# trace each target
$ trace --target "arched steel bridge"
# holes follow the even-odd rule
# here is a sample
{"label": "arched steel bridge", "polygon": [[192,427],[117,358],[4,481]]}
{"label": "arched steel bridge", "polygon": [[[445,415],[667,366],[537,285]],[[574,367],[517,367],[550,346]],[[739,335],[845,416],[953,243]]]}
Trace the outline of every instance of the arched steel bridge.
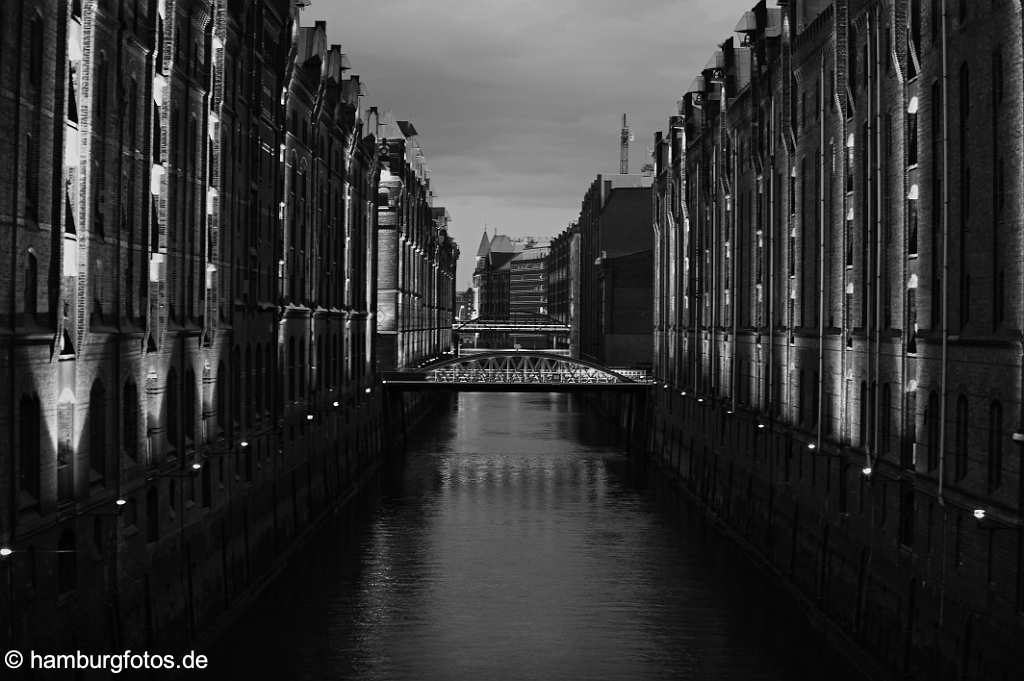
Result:
{"label": "arched steel bridge", "polygon": [[389,373],[384,376],[384,388],[408,390],[506,391],[637,390],[649,388],[652,383],[633,379],[611,369],[589,361],[540,351],[494,351],[453,358],[415,369]]}

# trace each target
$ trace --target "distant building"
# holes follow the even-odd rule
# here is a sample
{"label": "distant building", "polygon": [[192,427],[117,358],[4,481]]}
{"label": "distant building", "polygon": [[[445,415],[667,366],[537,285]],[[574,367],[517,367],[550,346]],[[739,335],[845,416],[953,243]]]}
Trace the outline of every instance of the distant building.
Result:
{"label": "distant building", "polygon": [[485,232],[477,252],[477,260],[473,280],[476,293],[478,317],[482,319],[508,319],[510,314],[509,301],[510,269],[509,263],[522,249],[521,245],[515,243],[509,236],[496,234],[489,239]]}
{"label": "distant building", "polygon": [[652,362],[653,278],[653,247],[651,177],[647,173],[628,175],[598,175],[585,195],[577,225],[580,255],[579,273],[580,289],[578,320],[581,356],[614,366],[648,368]]}
{"label": "distant building", "polygon": [[[509,262],[509,310],[511,319],[527,320],[547,317],[547,292],[546,259],[550,249],[546,245],[526,248]],[[517,334],[509,336],[513,347],[532,348],[548,348],[553,345],[548,333]]]}
{"label": "distant building", "polygon": [[376,348],[379,368],[387,370],[414,365],[423,360],[436,357],[452,347],[451,327],[454,318],[455,276],[458,248],[447,232],[450,217],[444,208],[434,207],[430,179],[415,127],[408,121],[395,120],[390,114],[380,113],[377,137],[382,140],[382,163],[378,201],[378,302]]}
{"label": "distant building", "polygon": [[553,320],[568,324],[571,330],[569,337],[556,338],[555,348],[568,349],[573,357],[579,357],[579,329],[578,306],[580,282],[579,251],[579,234],[575,222],[552,240],[546,260],[547,294],[547,315]]}
{"label": "distant building", "polygon": [[455,317],[456,321],[467,321],[475,317],[474,299],[475,301],[474,290],[471,286],[464,291],[456,293],[455,306]]}

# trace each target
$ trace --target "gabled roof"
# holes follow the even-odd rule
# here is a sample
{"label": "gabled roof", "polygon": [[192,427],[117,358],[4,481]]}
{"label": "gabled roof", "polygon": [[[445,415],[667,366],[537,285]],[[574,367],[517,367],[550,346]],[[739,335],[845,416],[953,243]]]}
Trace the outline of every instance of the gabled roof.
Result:
{"label": "gabled roof", "polygon": [[517,253],[522,250],[521,246],[514,244],[510,238],[505,235],[496,234],[490,242],[490,252],[511,253]]}

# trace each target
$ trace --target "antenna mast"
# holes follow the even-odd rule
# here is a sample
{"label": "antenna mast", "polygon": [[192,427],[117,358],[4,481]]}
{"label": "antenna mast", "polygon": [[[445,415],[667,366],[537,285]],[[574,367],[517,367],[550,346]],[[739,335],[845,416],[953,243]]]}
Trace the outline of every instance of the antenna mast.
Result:
{"label": "antenna mast", "polygon": [[628,174],[629,158],[629,144],[633,137],[630,129],[627,123],[627,117],[625,112],[622,117],[622,125],[620,139],[620,174]]}

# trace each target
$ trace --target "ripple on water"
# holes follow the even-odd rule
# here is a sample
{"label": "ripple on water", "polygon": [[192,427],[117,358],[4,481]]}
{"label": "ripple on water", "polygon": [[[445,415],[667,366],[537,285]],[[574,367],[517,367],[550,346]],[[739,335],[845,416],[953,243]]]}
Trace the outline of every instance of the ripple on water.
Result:
{"label": "ripple on water", "polygon": [[722,541],[708,538],[662,509],[649,492],[631,486],[623,476],[627,463],[608,432],[572,398],[563,394],[462,394],[431,428],[417,433],[400,481],[379,500],[348,544],[338,527],[327,527],[211,655],[215,664],[232,663],[224,678],[357,679],[397,681],[539,679],[722,679],[782,681],[843,678],[827,654],[819,652],[779,596]]}

